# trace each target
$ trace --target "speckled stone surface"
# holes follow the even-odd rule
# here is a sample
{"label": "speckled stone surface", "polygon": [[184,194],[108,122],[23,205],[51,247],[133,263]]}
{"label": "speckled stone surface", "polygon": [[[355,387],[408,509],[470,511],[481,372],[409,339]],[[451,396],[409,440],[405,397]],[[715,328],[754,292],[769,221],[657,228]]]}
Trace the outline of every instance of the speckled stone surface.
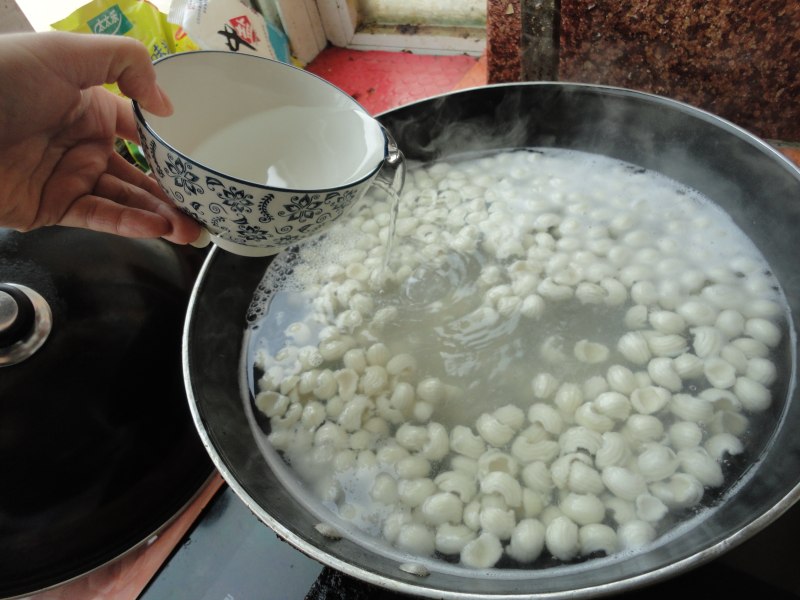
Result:
{"label": "speckled stone surface", "polygon": [[560,23],[559,79],[615,85],[652,92],[681,100],[719,115],[765,138],[793,141],[800,140],[800,0],[634,0],[561,0]]}
{"label": "speckled stone surface", "polygon": [[487,0],[487,44],[486,49],[487,61],[488,83],[498,83],[519,81],[521,76],[521,66],[520,45],[522,24],[521,17],[521,2],[527,0]]}

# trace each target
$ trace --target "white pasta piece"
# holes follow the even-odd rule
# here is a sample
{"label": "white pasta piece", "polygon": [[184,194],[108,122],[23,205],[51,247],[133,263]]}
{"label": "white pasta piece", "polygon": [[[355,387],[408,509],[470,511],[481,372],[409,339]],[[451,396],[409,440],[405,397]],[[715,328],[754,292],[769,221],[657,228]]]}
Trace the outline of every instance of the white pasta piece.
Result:
{"label": "white pasta piece", "polygon": [[[375,414],[394,425],[399,425],[405,423],[407,420],[403,412],[395,408],[391,404],[391,399],[384,394],[380,394],[375,402],[376,406]],[[337,399],[335,398],[328,402],[328,407],[330,408],[330,402]]]}
{"label": "white pasta piece", "polygon": [[553,402],[564,420],[568,423],[574,422],[574,414],[577,409],[584,401],[584,395],[581,389],[577,384],[571,383],[562,383],[559,387],[555,394]]}
{"label": "white pasta piece", "polygon": [[762,318],[749,318],[745,323],[744,331],[745,335],[763,343],[767,346],[773,348],[779,344],[782,336],[780,328],[770,321]]}
{"label": "white pasta piece", "polygon": [[619,280],[609,277],[601,280],[600,285],[606,292],[605,304],[609,306],[621,306],[628,298],[628,290]]}
{"label": "white pasta piece", "polygon": [[349,309],[341,312],[336,318],[336,324],[339,329],[352,334],[356,328],[363,324],[363,315],[355,310]]}
{"label": "white pasta piece", "polygon": [[326,413],[328,418],[335,421],[339,416],[345,404],[345,400],[339,395],[337,395],[327,401],[324,406],[325,406]]}
{"label": "white pasta piece", "polygon": [[680,393],[682,394],[674,394],[670,402],[670,411],[679,418],[684,421],[690,421],[700,423],[706,423],[710,421],[713,415],[713,405],[709,400],[696,396]]}
{"label": "white pasta piece", "polygon": [[748,359],[742,350],[732,344],[727,344],[720,350],[720,357],[732,365],[737,375],[743,375],[746,373],[748,364]]}
{"label": "white pasta piece", "polygon": [[532,426],[519,434],[512,443],[510,451],[512,456],[522,463],[527,463],[536,461],[551,462],[560,452],[560,448],[559,443],[553,440],[530,435],[529,432],[534,431],[539,431],[546,434],[543,429]]}
{"label": "white pasta piece", "polygon": [[705,486],[716,487],[722,485],[724,478],[720,465],[708,453],[702,446],[691,448],[678,451],[677,455],[682,469],[685,473],[693,476]]}
{"label": "white pasta piece", "polygon": [[740,401],[731,390],[725,390],[714,388],[708,388],[700,392],[699,396],[711,402],[715,410],[721,410],[742,411],[742,405]]}
{"label": "white pasta piece", "polygon": [[680,509],[689,508],[697,505],[702,499],[704,492],[704,486],[695,476],[684,473],[676,473],[667,481],[656,482],[650,486],[651,493],[658,498],[671,509]]}
{"label": "white pasta piece", "polygon": [[494,566],[501,559],[503,548],[501,543],[497,536],[487,532],[483,532],[475,539],[467,543],[462,550],[460,554],[460,562],[466,566],[479,569],[486,569]]}
{"label": "white pasta piece", "polygon": [[609,350],[607,346],[587,340],[580,340],[575,344],[573,354],[578,361],[588,364],[597,364],[607,361],[609,354]]}
{"label": "white pasta piece", "polygon": [[300,373],[298,381],[294,389],[297,391],[300,396],[306,396],[312,393],[317,384],[320,371],[315,369],[311,369]]}
{"label": "white pasta piece", "polygon": [[486,448],[484,440],[480,436],[473,434],[468,427],[461,425],[457,425],[451,430],[450,437],[450,446],[452,450],[462,455],[477,459],[484,453]]}
{"label": "white pasta piece", "polygon": [[504,472],[516,477],[519,471],[519,465],[514,457],[496,449],[489,449],[478,459],[476,473],[482,477],[491,472],[496,471]]}
{"label": "white pasta piece", "polygon": [[328,369],[323,369],[318,375],[312,391],[315,397],[322,400],[327,400],[333,397],[338,391],[338,383],[333,372]]}
{"label": "white pasta piece", "polygon": [[633,330],[637,330],[644,329],[647,324],[647,319],[648,311],[647,307],[641,304],[638,304],[631,307],[627,310],[624,318],[624,322],[627,328]]}
{"label": "white pasta piece", "polygon": [[463,504],[459,497],[454,494],[447,492],[439,492],[432,495],[425,499],[421,506],[421,511],[426,523],[436,526],[447,523],[456,525],[462,523],[463,508]]}
{"label": "white pasta piece", "polygon": [[537,375],[531,380],[531,387],[535,397],[544,400],[548,399],[553,396],[559,388],[559,382],[552,374],[544,372]]}
{"label": "white pasta piece", "polygon": [[603,500],[607,513],[618,526],[637,519],[634,502],[630,501],[624,500],[612,494],[605,494],[601,499]]}
{"label": "white pasta piece", "polygon": [[356,393],[359,381],[359,376],[358,372],[352,369],[347,368],[345,369],[340,369],[333,374],[338,386],[338,394],[343,401],[351,400]]}
{"label": "white pasta piece", "polygon": [[727,361],[720,357],[713,356],[705,360],[704,367],[704,374],[709,383],[716,388],[723,389],[731,388],[734,384],[736,380],[736,369]]}
{"label": "white pasta piece", "polygon": [[[525,300],[533,293],[540,282],[540,278],[535,274],[528,272],[524,272],[524,273],[517,275],[513,280],[511,285],[513,294],[520,298],[520,309],[524,306]],[[513,267],[509,270],[513,271]]]}
{"label": "white pasta piece", "polygon": [[683,317],[673,311],[657,310],[649,314],[649,322],[655,330],[663,334],[680,334],[686,329],[687,325]]}
{"label": "white pasta piece", "polygon": [[[571,399],[571,403],[576,405],[572,412],[585,400],[593,400],[600,394],[609,391],[610,388],[604,376],[600,375],[595,375],[587,379],[583,384],[582,388],[577,386],[577,384],[564,384],[565,390],[571,392],[575,397]],[[582,394],[575,394],[576,387],[579,392],[582,389]]]}
{"label": "white pasta piece", "polygon": [[521,475],[522,481],[526,487],[538,492],[549,495],[554,486],[553,480],[548,465],[541,461],[535,461],[524,466]]}
{"label": "white pasta piece", "polygon": [[636,514],[639,520],[650,523],[656,523],[666,516],[669,510],[662,500],[648,493],[644,493],[636,498],[635,502]]}
{"label": "white pasta piece", "polygon": [[693,336],[693,348],[697,356],[704,359],[719,354],[725,342],[725,340],[721,332],[713,326],[702,326],[693,328],[690,330]]}
{"label": "white pasta piece", "polygon": [[632,299],[637,305],[641,305],[644,307],[655,304],[658,300],[658,293],[654,284],[650,281],[645,280],[643,281],[638,281],[632,284],[630,294]]}
{"label": "white pasta piece", "polygon": [[343,354],[342,359],[342,363],[346,369],[350,369],[357,373],[363,373],[367,366],[367,356],[362,348],[352,348]]}
{"label": "white pasta piece", "polygon": [[413,406],[412,411],[412,415],[415,421],[419,423],[426,423],[432,418],[435,408],[432,404],[422,401],[417,401]]}
{"label": "white pasta piece", "polygon": [[481,504],[479,500],[475,499],[465,505],[463,512],[463,517],[464,525],[468,527],[471,530],[476,532],[480,530],[481,527],[480,522],[480,516]]}
{"label": "white pasta piece", "polygon": [[527,318],[538,319],[543,313],[546,307],[546,303],[542,297],[536,294],[529,294],[523,298],[519,308],[520,314]]}
{"label": "white pasta piece", "polygon": [[608,370],[606,374],[606,379],[610,389],[621,394],[630,395],[637,386],[636,380],[632,371],[623,365],[612,365]]}
{"label": "white pasta piece", "polygon": [[406,378],[412,377],[417,372],[417,360],[413,355],[406,353],[402,353],[394,356],[386,363],[386,372],[391,376]]}
{"label": "white pasta piece", "polygon": [[575,294],[576,298],[583,304],[599,304],[603,303],[606,297],[607,293],[599,284],[588,281],[583,281],[577,284]]}
{"label": "white pasta piece", "polygon": [[572,452],[561,456],[552,463],[551,468],[551,475],[553,484],[560,489],[565,489],[569,486],[571,473],[576,463],[580,462],[587,466],[592,466],[592,459],[586,454],[582,452]]}
{"label": "white pasta piece", "polygon": [[661,307],[668,310],[672,310],[680,306],[684,299],[682,289],[679,281],[669,279],[660,281],[658,287],[658,291],[659,297],[658,302]]}
{"label": "white pasta piece", "polygon": [[366,351],[366,357],[368,365],[385,367],[391,357],[391,354],[385,344],[381,343],[376,343],[369,346]]}
{"label": "white pasta piece", "polygon": [[392,306],[390,307],[385,307],[377,310],[374,315],[370,323],[370,329],[377,331],[381,331],[388,325],[397,319],[398,314],[398,309]]}
{"label": "white pasta piece", "polygon": [[550,504],[544,508],[538,516],[539,520],[547,527],[556,519],[564,516],[559,507],[555,504]]}
{"label": "white pasta piece", "polygon": [[636,459],[638,470],[646,482],[650,483],[668,478],[676,472],[680,462],[675,452],[671,447],[656,443],[650,443],[645,445],[643,449]]}
{"label": "white pasta piece", "polygon": [[510,542],[506,548],[506,553],[512,558],[522,563],[530,563],[536,560],[541,554],[544,548],[545,540],[545,527],[543,523],[537,519],[527,518],[518,522],[511,536]]}
{"label": "white pasta piece", "polygon": [[489,444],[497,448],[504,447],[514,436],[515,432],[513,428],[503,423],[492,414],[484,413],[476,420],[476,429],[483,439]]}
{"label": "white pasta piece", "polygon": [[677,307],[676,312],[690,325],[698,326],[713,325],[718,315],[718,309],[706,301],[698,299],[691,299],[684,302]]}
{"label": "white pasta piece", "polygon": [[321,341],[319,345],[319,353],[325,361],[336,361],[342,358],[347,351],[353,347],[353,340],[350,338],[344,338],[342,339],[333,339]]}
{"label": "white pasta piece", "polygon": [[397,502],[398,498],[397,482],[389,473],[379,473],[375,478],[370,493],[371,498],[375,501],[387,505],[392,505]]}
{"label": "white pasta piece", "polygon": [[762,342],[748,337],[741,337],[743,338],[738,338],[731,343],[744,352],[748,359],[756,357],[767,358],[770,352],[770,351],[768,346]]}
{"label": "white pasta piece", "polygon": [[730,433],[724,432],[710,436],[706,441],[704,446],[709,455],[716,461],[721,462],[727,456],[734,456],[740,454],[744,451],[744,446],[741,440],[736,436]]}
{"label": "white pasta piece", "polygon": [[522,489],[517,479],[509,474],[501,471],[493,471],[483,476],[480,482],[480,489],[483,494],[498,494],[503,497],[506,506],[514,508],[519,507],[522,502]]}
{"label": "white pasta piece", "polygon": [[525,422],[525,414],[522,409],[513,404],[509,404],[495,410],[492,414],[498,421],[512,428],[515,432],[521,429]]}
{"label": "white pasta piece", "polygon": [[[513,509],[489,505],[481,508],[479,516],[480,525],[483,532],[490,533],[496,536],[501,540],[508,540],[510,537],[516,524],[516,517]],[[486,497],[483,498],[485,503]]]}
{"label": "white pasta piece", "polygon": [[687,449],[698,446],[701,442],[703,438],[703,430],[696,422],[680,421],[672,424],[669,428],[668,434],[671,445],[677,450]]}
{"label": "white pasta piece", "polygon": [[602,552],[606,555],[611,555],[618,551],[618,541],[616,532],[609,525],[593,523],[580,527],[579,532],[579,544],[581,556],[588,556],[593,554]]}
{"label": "white pasta piece", "polygon": [[673,392],[677,392],[682,389],[683,383],[676,371],[672,359],[665,357],[657,357],[650,360],[647,366],[647,370],[648,374],[654,383]]}
{"label": "white pasta piece", "polygon": [[405,479],[423,478],[429,476],[431,469],[431,464],[427,459],[419,455],[412,455],[401,459],[396,464],[396,472],[398,477]]}
{"label": "white pasta piece", "polygon": [[710,285],[705,287],[702,292],[703,298],[722,309],[739,309],[742,305],[742,297],[741,290],[735,286],[721,283]]}
{"label": "white pasta piece", "polygon": [[388,437],[389,433],[389,425],[383,418],[376,416],[367,419],[364,425],[364,430],[374,435],[376,439],[382,439]]}
{"label": "white pasta piece", "polygon": [[640,331],[629,331],[621,336],[617,344],[617,349],[626,359],[635,364],[642,365],[647,363],[652,356],[647,340]]}
{"label": "white pasta piece", "polygon": [[[562,454],[570,454],[580,450],[585,451],[592,455],[596,454],[602,443],[602,431],[583,425],[579,425],[568,428],[560,435],[558,442],[561,448]],[[591,405],[583,405],[582,407]]]}
{"label": "white pasta piece", "polygon": [[439,553],[450,555],[460,554],[465,546],[470,542],[476,538],[476,533],[463,524],[457,524],[443,523],[437,527],[435,535],[435,548]]}
{"label": "white pasta piece", "polygon": [[549,501],[542,493],[526,488],[522,488],[522,502],[521,511],[517,510],[518,514],[525,518],[537,517],[543,510]]}
{"label": "white pasta piece", "polygon": [[406,382],[401,381],[395,384],[390,397],[389,402],[391,406],[406,415],[410,415],[414,407],[415,399],[415,394],[413,386]]}
{"label": "white pasta piece", "polygon": [[622,466],[628,464],[631,457],[631,452],[627,442],[623,436],[617,432],[607,432],[602,435],[602,443],[595,456],[595,465],[600,469],[611,466]]}
{"label": "white pasta piece", "polygon": [[275,391],[262,391],[256,395],[254,402],[259,411],[268,417],[279,417],[286,413],[290,402],[288,397]]}
{"label": "white pasta piece", "polygon": [[429,423],[427,426],[427,432],[428,438],[421,450],[421,454],[430,461],[438,461],[444,458],[450,451],[448,431],[441,423]]}
{"label": "white pasta piece", "polygon": [[652,542],[656,536],[656,532],[654,528],[651,524],[641,520],[634,520],[621,525],[617,531],[618,539],[621,548],[625,550],[633,550],[640,549]]}
{"label": "white pasta piece", "polygon": [[658,418],[652,415],[632,414],[621,431],[628,443],[637,446],[643,442],[659,441],[664,434],[664,426],[662,421]]}
{"label": "white pasta piece", "polygon": [[733,387],[733,391],[740,401],[743,407],[748,411],[759,412],[766,410],[771,405],[771,394],[768,388],[756,381],[748,377],[738,377]]}
{"label": "white pasta piece", "polygon": [[431,479],[427,478],[417,478],[419,479],[401,480],[398,483],[398,497],[403,503],[412,508],[419,506],[429,497],[437,492],[437,487]]}
{"label": "white pasta piece", "polygon": [[314,435],[314,446],[326,446],[338,450],[347,448],[349,440],[347,433],[340,427],[337,424],[327,421],[318,428]]}
{"label": "white pasta piece", "polygon": [[385,368],[379,365],[368,365],[365,369],[359,380],[359,389],[368,396],[376,396],[388,389],[388,374]]}
{"label": "white pasta piece", "polygon": [[[625,421],[629,416],[631,412],[631,403],[627,396],[622,393],[614,391],[606,392],[599,395],[592,401],[591,405],[596,413],[608,417],[617,421]],[[630,378],[633,379],[632,373]],[[576,413],[576,421],[577,419],[577,411]]]}
{"label": "white pasta piece", "polygon": [[353,399],[346,403],[339,416],[337,422],[344,431],[351,433],[361,429],[363,424],[373,407],[372,403],[367,397],[360,395],[356,395]]}
{"label": "white pasta piece", "polygon": [[630,399],[630,403],[634,410],[640,414],[651,415],[660,411],[668,404],[671,399],[672,394],[665,388],[658,386],[649,385],[635,389],[631,394]]}
{"label": "white pasta piece", "polygon": [[459,471],[446,471],[438,474],[434,480],[439,489],[445,492],[450,492],[456,494],[460,499],[465,504],[471,501],[477,492],[477,484],[474,477]]}
{"label": "white pasta piece", "polygon": [[[574,417],[576,423],[594,432],[601,433],[612,430],[615,426],[614,419],[596,411],[595,403],[585,403],[576,410]],[[577,428],[571,428],[572,431]],[[561,437],[565,437],[563,433]],[[599,447],[599,443],[596,445]]]}
{"label": "white pasta piece", "polygon": [[324,405],[317,401],[311,401],[304,406],[300,421],[305,428],[309,430],[314,430],[325,421],[327,415]]}
{"label": "white pasta piece", "polygon": [[436,405],[444,399],[446,392],[445,384],[439,379],[434,377],[430,377],[422,380],[417,384],[416,393],[419,398],[434,405]]}
{"label": "white pasta piece", "polygon": [[563,431],[564,425],[563,419],[557,410],[549,404],[539,402],[534,404],[529,408],[527,416],[528,420],[534,424],[540,424],[543,429],[548,433],[555,435],[559,434]]}
{"label": "white pasta piece", "polygon": [[726,336],[730,339],[736,338],[744,332],[745,318],[738,310],[726,309],[720,312],[715,322],[715,327]]}
{"label": "white pasta piece", "polygon": [[566,561],[576,557],[579,551],[578,526],[566,516],[559,516],[554,519],[547,525],[545,533],[545,545],[547,549],[555,558]]}
{"label": "white pasta piece", "polygon": [[665,334],[654,331],[645,331],[643,334],[648,344],[649,349],[653,356],[666,357],[676,357],[688,350],[688,345],[685,339],[682,335],[674,334]]}
{"label": "white pasta piece", "polygon": [[582,494],[570,492],[559,502],[559,507],[563,514],[579,525],[586,525],[592,523],[599,523],[605,518],[605,506],[596,494]]}
{"label": "white pasta piece", "polygon": [[601,474],[603,482],[611,493],[625,500],[634,501],[637,496],[645,492],[647,488],[645,480],[641,475],[621,466],[608,466],[603,469]]}
{"label": "white pasta piece", "polygon": [[377,436],[364,429],[360,430],[355,432],[350,435],[349,442],[350,448],[354,450],[365,450],[372,447]]}
{"label": "white pasta piece", "polygon": [[398,535],[394,543],[398,549],[408,552],[417,556],[428,556],[432,555],[435,549],[435,541],[433,531],[421,523],[405,523],[400,527]]}
{"label": "white pasta piece", "polygon": [[408,423],[403,423],[397,430],[395,434],[395,440],[404,448],[412,452],[417,452],[422,450],[424,446],[428,443],[429,439],[428,429],[423,426],[412,425]]}
{"label": "white pasta piece", "polygon": [[693,353],[684,353],[674,358],[673,365],[679,376],[683,379],[696,379],[703,375],[704,361]]}
{"label": "white pasta piece", "polygon": [[777,302],[764,298],[760,298],[748,302],[744,309],[748,317],[770,319],[774,319],[783,314],[784,310]]}
{"label": "white pasta piece", "polygon": [[[356,452],[350,449],[345,449],[336,453],[333,460],[333,467],[336,472],[341,472],[355,467],[357,455]],[[324,449],[325,454],[329,456],[327,449]]]}
{"label": "white pasta piece", "polygon": [[770,386],[777,379],[777,371],[774,363],[766,358],[754,357],[747,361],[745,376],[749,379],[754,381],[764,386]]}

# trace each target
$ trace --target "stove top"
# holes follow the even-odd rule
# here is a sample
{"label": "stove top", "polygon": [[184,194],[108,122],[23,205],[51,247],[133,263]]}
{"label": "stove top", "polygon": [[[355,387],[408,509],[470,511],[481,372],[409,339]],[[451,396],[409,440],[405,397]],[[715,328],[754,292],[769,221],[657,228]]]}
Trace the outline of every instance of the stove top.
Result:
{"label": "stove top", "polygon": [[[308,600],[365,600],[379,597],[383,600],[406,600],[411,597],[381,589],[319,564],[283,541],[265,525],[259,521],[227,486],[223,487],[138,600],[165,600],[177,598],[191,598],[195,600],[251,600],[255,599]],[[628,599],[673,600],[677,595],[691,590],[700,594],[768,595],[771,600],[800,598],[800,571],[797,567],[796,541],[800,532],[800,506],[795,506],[771,526],[724,556],[685,574],[656,585],[625,594]]]}

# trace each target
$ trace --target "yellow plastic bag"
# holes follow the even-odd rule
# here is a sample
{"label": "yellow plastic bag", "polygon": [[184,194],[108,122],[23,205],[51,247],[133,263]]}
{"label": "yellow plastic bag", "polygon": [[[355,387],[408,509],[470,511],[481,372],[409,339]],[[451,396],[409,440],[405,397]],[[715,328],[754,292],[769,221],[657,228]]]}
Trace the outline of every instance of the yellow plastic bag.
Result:
{"label": "yellow plastic bag", "polygon": [[[198,45],[177,25],[168,22],[165,14],[160,12],[157,7],[145,0],[93,0],[75,11],[65,18],[51,25],[53,29],[72,32],[114,35],[122,35],[139,40],[148,48],[152,60],[174,53],[199,49]],[[146,171],[148,166],[138,147],[133,143],[126,140],[117,140],[116,150],[127,159]],[[117,95],[122,95],[116,83],[104,85],[108,89]]]}

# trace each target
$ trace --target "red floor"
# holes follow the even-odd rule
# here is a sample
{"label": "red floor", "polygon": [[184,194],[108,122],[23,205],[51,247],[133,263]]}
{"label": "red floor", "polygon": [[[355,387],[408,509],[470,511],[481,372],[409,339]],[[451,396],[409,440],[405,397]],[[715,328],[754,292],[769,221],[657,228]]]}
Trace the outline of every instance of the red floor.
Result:
{"label": "red floor", "polygon": [[439,56],[414,54],[399,52],[359,51],[330,47],[318,55],[306,68],[339,87],[358,101],[370,114],[376,114],[404,104],[459,88],[485,83],[485,62],[467,55]]}

